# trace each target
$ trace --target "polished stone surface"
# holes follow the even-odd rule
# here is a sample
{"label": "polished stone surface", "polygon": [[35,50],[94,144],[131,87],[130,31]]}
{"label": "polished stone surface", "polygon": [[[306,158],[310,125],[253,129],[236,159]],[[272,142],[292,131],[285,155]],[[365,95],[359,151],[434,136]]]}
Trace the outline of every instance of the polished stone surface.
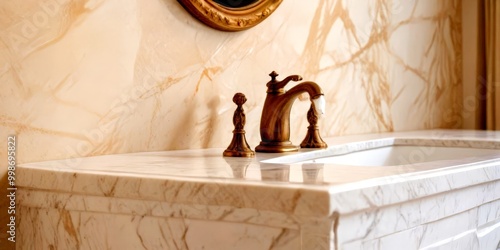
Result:
{"label": "polished stone surface", "polygon": [[[17,134],[21,142],[18,146],[18,161],[22,163],[120,153],[223,147],[227,147],[232,136],[230,127],[234,106],[230,98],[237,92],[243,92],[248,98],[245,108],[247,115],[246,131],[249,144],[254,147],[259,143],[259,121],[270,71],[277,70],[281,78],[293,74],[303,75],[304,80],[316,81],[325,91],[327,115],[319,122],[323,137],[380,132],[438,128],[460,128],[462,107],[461,58],[461,0],[379,0],[319,1],[287,0],[267,19],[259,25],[245,32],[229,33],[210,29],[192,17],[174,0],[24,0],[22,5],[15,1],[0,1],[0,139],[9,134]],[[294,106],[291,119],[292,141],[298,145],[305,135],[308,124],[305,117],[310,104],[307,96],[301,96]],[[0,158],[5,159],[5,150],[0,150]]]}
{"label": "polished stone surface", "polygon": [[108,248],[119,249],[125,246],[142,249],[163,248],[200,249],[204,247],[210,249],[268,249],[396,249],[404,245],[408,249],[440,247],[446,250],[459,246],[468,249],[491,249],[500,239],[500,132],[440,130],[422,131],[325,138],[331,147],[325,150],[298,152],[304,155],[317,155],[329,150],[354,151],[386,145],[396,142],[423,146],[440,146],[499,149],[497,154],[472,158],[395,166],[375,167],[340,166],[328,164],[264,163],[292,155],[257,153],[257,159],[222,158],[223,148],[111,155],[25,164],[18,166],[18,196],[20,208],[20,242],[35,242],[40,246],[64,248]]}

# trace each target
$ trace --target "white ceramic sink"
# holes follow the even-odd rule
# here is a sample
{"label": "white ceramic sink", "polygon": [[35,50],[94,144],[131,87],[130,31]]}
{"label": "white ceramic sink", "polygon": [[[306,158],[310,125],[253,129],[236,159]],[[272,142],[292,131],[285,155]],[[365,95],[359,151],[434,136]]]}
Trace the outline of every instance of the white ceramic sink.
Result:
{"label": "white ceramic sink", "polygon": [[500,154],[499,150],[487,149],[466,148],[448,147],[435,147],[429,146],[425,147],[419,146],[389,146],[379,148],[366,150],[335,156],[319,158],[301,162],[302,163],[320,163],[359,166],[390,166],[411,164],[447,160],[452,160],[473,157],[478,157],[495,154]]}
{"label": "white ceramic sink", "polygon": [[[331,164],[353,166],[395,166],[440,161],[478,158],[486,156],[493,156],[500,159],[500,150],[474,147],[470,147],[475,143],[470,143],[469,147],[448,146],[432,146],[412,145],[408,140],[392,139],[385,140],[339,145],[324,150],[304,152],[294,155],[290,155],[262,161],[264,163],[284,164],[307,163],[314,163]],[[427,140],[418,140],[421,142]]]}

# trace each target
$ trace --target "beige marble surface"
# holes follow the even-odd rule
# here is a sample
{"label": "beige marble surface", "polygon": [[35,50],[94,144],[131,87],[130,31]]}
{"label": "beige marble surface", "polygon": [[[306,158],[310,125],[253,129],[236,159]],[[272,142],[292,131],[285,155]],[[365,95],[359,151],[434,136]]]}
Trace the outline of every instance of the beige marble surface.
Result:
{"label": "beige marble surface", "polygon": [[[119,0],[32,0],[21,3],[13,1],[0,1],[0,137],[4,138],[9,134],[18,134],[18,162],[26,162],[119,153],[217,147],[226,147],[231,137],[231,118],[235,105],[230,101],[235,92],[247,94],[247,136],[252,147],[259,143],[258,126],[269,72],[275,70],[283,76],[298,74],[321,85],[326,94],[327,114],[321,122],[323,137],[350,134],[418,129],[461,127],[461,0],[365,1],[319,1],[285,0],[272,16],[256,27],[245,32],[227,33],[210,29],[193,18],[174,0],[127,1]],[[292,113],[292,141],[299,142],[305,134],[307,124],[305,114],[310,102],[304,96],[296,103]],[[4,158],[6,150],[0,150],[0,158]]]}
{"label": "beige marble surface", "polygon": [[[329,149],[280,154],[258,153],[255,158],[222,157],[223,148],[120,154],[31,163],[19,165],[15,173],[19,176],[16,183],[19,187],[68,192],[83,192],[87,194],[139,199],[166,199],[171,202],[182,202],[195,203],[200,200],[212,204],[238,202],[275,211],[290,209],[289,203],[295,203],[295,194],[299,189],[304,200],[314,197],[327,197],[332,193],[344,193],[380,185],[395,184],[411,180],[428,182],[427,177],[444,177],[451,173],[460,173],[468,169],[475,170],[479,161],[485,165],[498,163],[500,155],[500,132],[456,130],[430,130],[422,131],[350,136],[326,139],[330,144]],[[491,150],[487,155],[461,158],[458,155],[452,159],[419,163],[408,163],[392,166],[354,166],[323,163],[319,164],[301,163],[312,158],[328,156],[333,152],[343,154],[392,145],[415,145],[421,147],[420,151],[425,152],[426,146],[439,146],[486,149]],[[294,212],[301,213],[322,214],[330,212],[328,202],[311,206],[307,203],[302,207],[293,204]],[[229,199],[220,193],[222,189],[235,195],[246,190],[245,199]],[[273,202],[276,198],[275,194],[288,201],[281,203]],[[260,188],[273,195],[261,197]],[[286,161],[291,156],[300,156],[294,161]],[[454,184],[463,186],[474,180]],[[259,203],[252,204],[254,199],[260,199]],[[453,185],[445,188],[453,190]],[[398,197],[397,200],[410,198]],[[430,195],[425,192],[420,195]]]}
{"label": "beige marble surface", "polygon": [[[266,249],[326,249],[399,248],[404,241],[408,250],[428,247],[480,249],[492,248],[500,239],[500,132],[456,130],[430,130],[421,131],[333,137],[324,139],[330,144],[329,149],[283,154],[257,153],[256,159],[222,158],[223,148],[120,154],[21,164],[17,169],[20,247],[29,247],[26,242],[36,242],[38,246],[62,248],[98,248],[121,249],[125,246],[142,249],[168,248],[187,249]],[[417,145],[423,153],[430,146],[489,149],[489,154],[479,157],[456,158],[432,162],[381,167],[341,166],[330,164],[307,164],[283,161],[297,155],[300,160],[332,152],[346,153],[389,145]]]}

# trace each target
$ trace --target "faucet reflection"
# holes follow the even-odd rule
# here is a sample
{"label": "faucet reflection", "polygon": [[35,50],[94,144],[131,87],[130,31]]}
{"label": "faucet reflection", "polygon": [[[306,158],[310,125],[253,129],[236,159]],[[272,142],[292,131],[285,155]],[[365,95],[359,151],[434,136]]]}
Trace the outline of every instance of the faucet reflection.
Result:
{"label": "faucet reflection", "polygon": [[245,179],[247,173],[246,173],[248,168],[252,162],[252,158],[231,158],[225,157],[224,159],[231,169],[233,174],[234,179]]}
{"label": "faucet reflection", "polygon": [[263,181],[278,182],[313,184],[320,184],[324,183],[324,163],[304,163],[300,165],[267,163],[252,159],[253,158],[244,158],[224,157],[224,159],[230,168],[234,179],[239,179]]}
{"label": "faucet reflection", "polygon": [[319,184],[323,183],[323,174],[324,164],[320,163],[305,163],[303,164],[302,165],[302,171],[303,181],[304,183],[315,184]]}
{"label": "faucet reflection", "polygon": [[[278,75],[274,70],[270,75],[272,80],[267,83],[267,94],[262,113],[260,126],[261,142],[255,149],[259,152],[270,152],[275,153],[297,151],[299,147],[294,145],[290,141],[290,113],[292,105],[299,94],[307,92],[314,105],[311,106],[316,114],[322,114],[324,111],[324,95],[321,89],[316,83],[308,81],[301,83],[287,91],[283,88],[291,81],[300,81],[303,77],[296,75],[287,76],[283,81],[277,81],[276,78]],[[318,144],[318,147],[326,147],[326,144]]]}
{"label": "faucet reflection", "polygon": [[284,164],[266,164],[261,163],[260,169],[261,179],[262,181],[283,182],[289,182],[290,180],[290,165]]}

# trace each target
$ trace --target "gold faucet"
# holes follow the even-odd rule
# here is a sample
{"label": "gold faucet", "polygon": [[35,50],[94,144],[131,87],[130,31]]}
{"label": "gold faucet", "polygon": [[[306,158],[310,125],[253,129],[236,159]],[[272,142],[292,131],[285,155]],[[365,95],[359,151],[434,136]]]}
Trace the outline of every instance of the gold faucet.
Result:
{"label": "gold faucet", "polygon": [[[275,153],[297,151],[299,147],[290,143],[290,114],[291,108],[296,98],[302,93],[307,92],[311,101],[320,98],[324,95],[321,89],[316,83],[309,81],[303,82],[285,92],[284,87],[291,81],[299,81],[303,78],[298,75],[291,75],[280,81],[275,80],[278,74],[274,71],[268,75],[272,78],[267,84],[267,94],[262,113],[260,127],[261,142],[255,149],[259,152],[270,152]],[[312,104],[312,107],[317,106]]]}

